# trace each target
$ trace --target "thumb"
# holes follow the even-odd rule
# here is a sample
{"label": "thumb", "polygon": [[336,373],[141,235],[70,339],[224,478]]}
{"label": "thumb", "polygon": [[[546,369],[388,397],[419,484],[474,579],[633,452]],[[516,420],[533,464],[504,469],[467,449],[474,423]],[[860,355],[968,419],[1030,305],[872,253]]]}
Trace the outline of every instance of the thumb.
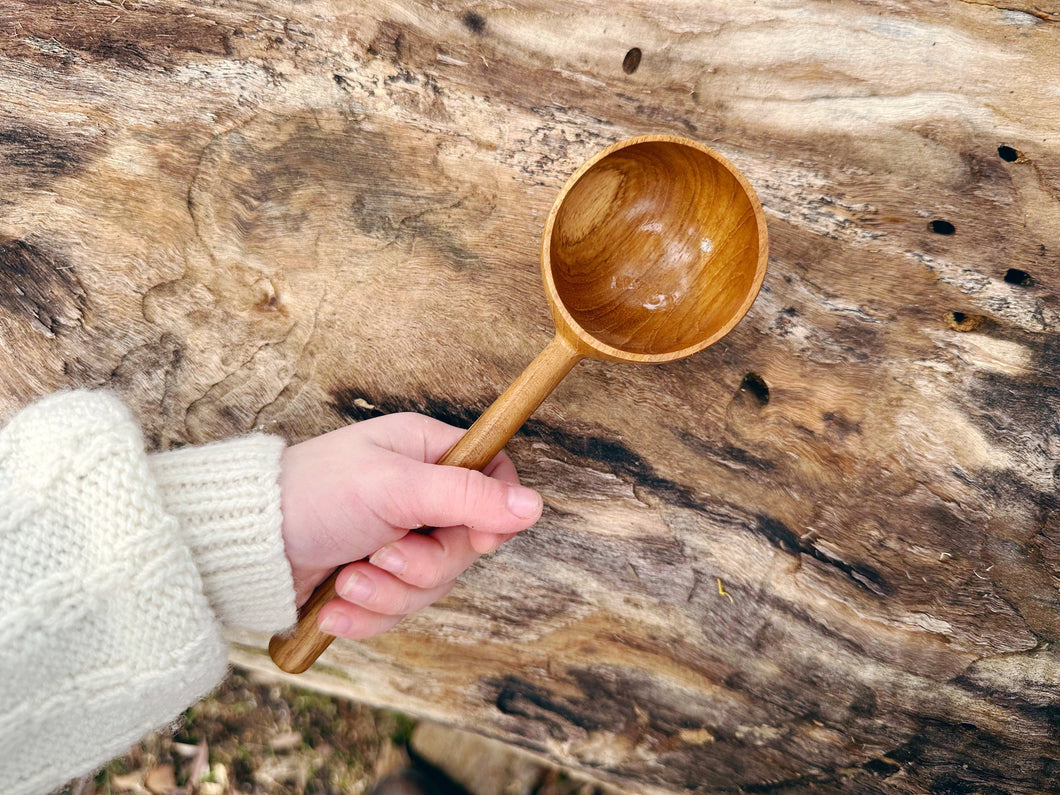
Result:
{"label": "thumb", "polygon": [[511,484],[476,471],[453,466],[419,464],[405,494],[406,502],[404,509],[417,524],[435,527],[465,525],[479,531],[505,534],[518,532],[529,527],[537,521],[542,511],[542,499],[536,491],[517,484]]}

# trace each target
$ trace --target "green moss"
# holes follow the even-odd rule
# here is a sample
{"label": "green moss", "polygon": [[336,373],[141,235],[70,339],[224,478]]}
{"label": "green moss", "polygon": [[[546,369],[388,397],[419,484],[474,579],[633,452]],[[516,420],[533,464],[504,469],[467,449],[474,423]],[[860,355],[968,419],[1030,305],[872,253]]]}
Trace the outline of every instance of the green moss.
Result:
{"label": "green moss", "polygon": [[402,746],[408,744],[416,724],[415,720],[401,713],[394,712],[390,714],[393,716],[394,726],[390,734],[391,739],[395,744]]}

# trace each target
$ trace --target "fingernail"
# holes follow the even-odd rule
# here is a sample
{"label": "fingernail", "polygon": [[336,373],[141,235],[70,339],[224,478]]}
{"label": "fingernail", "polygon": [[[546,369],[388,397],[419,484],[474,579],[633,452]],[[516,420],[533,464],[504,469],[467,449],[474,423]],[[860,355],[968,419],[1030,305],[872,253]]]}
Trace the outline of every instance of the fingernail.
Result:
{"label": "fingernail", "polygon": [[345,599],[355,602],[368,600],[375,593],[375,586],[370,578],[356,572],[351,572],[344,585],[341,594]]}
{"label": "fingernail", "polygon": [[488,554],[494,552],[508,540],[509,540],[510,536],[504,535],[497,535],[494,540],[492,540],[483,554]]}
{"label": "fingernail", "polygon": [[541,508],[541,497],[534,491],[524,486],[509,486],[507,498],[507,506],[511,513],[522,518],[530,518],[536,516]]}
{"label": "fingernail", "polygon": [[351,620],[345,615],[332,613],[325,617],[320,625],[321,631],[327,634],[335,636],[340,636],[346,633],[351,627]]}
{"label": "fingernail", "polygon": [[406,561],[403,555],[397,550],[390,546],[384,546],[378,550],[370,557],[369,562],[373,565],[395,575],[401,573],[404,569],[406,565]]}

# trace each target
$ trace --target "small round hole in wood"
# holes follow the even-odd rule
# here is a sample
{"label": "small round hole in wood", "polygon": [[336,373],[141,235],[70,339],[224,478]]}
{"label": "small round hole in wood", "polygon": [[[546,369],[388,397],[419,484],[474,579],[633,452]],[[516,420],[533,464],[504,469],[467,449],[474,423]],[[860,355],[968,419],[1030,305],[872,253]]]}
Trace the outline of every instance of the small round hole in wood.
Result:
{"label": "small round hole in wood", "polygon": [[1024,287],[1028,287],[1034,285],[1034,280],[1028,272],[1014,268],[1009,268],[1003,277],[1005,282],[1014,285]]}
{"label": "small round hole in wood", "polygon": [[740,391],[748,394],[753,397],[758,404],[763,406],[769,403],[770,397],[770,391],[768,385],[760,374],[749,372],[743,378],[740,385]]}
{"label": "small round hole in wood", "polygon": [[632,74],[637,71],[642,59],[642,52],[639,48],[634,47],[627,52],[623,60],[622,67],[623,71],[627,74]]}
{"label": "small round hole in wood", "polygon": [[1013,147],[1005,145],[1000,145],[997,150],[999,157],[1006,162],[1016,162],[1019,157],[1019,152]]}
{"label": "small round hole in wood", "polygon": [[977,314],[956,311],[945,314],[944,319],[948,327],[954,331],[963,332],[968,332],[975,331],[983,327],[987,320],[984,316]]}

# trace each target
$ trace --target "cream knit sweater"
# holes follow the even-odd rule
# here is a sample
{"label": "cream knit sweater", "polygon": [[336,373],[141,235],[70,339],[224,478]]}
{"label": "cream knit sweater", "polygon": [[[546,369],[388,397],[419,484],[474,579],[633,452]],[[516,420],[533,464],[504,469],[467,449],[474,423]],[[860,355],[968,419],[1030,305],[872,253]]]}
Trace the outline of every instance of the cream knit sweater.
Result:
{"label": "cream knit sweater", "polygon": [[0,794],[45,793],[119,755],[146,733],[176,720],[184,709],[216,686],[227,669],[221,624],[269,633],[289,626],[295,619],[294,594],[282,541],[278,474],[283,441],[263,434],[146,456],[139,427],[114,396],[99,392],[69,392],[53,395],[21,411],[0,432]]}

